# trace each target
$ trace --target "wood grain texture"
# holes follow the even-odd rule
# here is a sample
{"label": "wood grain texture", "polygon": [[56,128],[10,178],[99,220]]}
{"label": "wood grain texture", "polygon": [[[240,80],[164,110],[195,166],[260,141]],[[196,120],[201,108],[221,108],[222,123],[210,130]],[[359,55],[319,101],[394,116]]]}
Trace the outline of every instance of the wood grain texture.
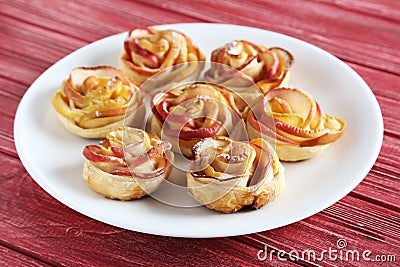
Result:
{"label": "wood grain texture", "polygon": [[[90,219],[72,210],[55,200],[41,189],[30,177],[22,167],[18,160],[9,156],[2,156],[1,166],[10,166],[1,176],[2,194],[0,194],[0,222],[1,243],[33,258],[39,259],[52,265],[77,266],[81,265],[108,266],[114,265],[123,266],[149,265],[153,266],[161,263],[166,266],[245,266],[257,266],[260,262],[257,257],[258,249],[231,238],[205,239],[190,239],[155,236],[139,233],[118,228]],[[271,262],[272,265],[279,263],[274,255]],[[287,266],[298,266],[289,262]]]}
{"label": "wood grain texture", "polygon": [[[293,250],[300,252],[306,248],[319,252],[330,247],[335,248],[338,239],[343,238],[347,240],[350,249],[370,250],[377,254],[395,254],[400,248],[400,233],[398,228],[399,220],[398,213],[349,196],[320,213],[302,221],[288,226],[262,233],[232,238],[216,238],[211,242],[206,239],[185,239],[154,236],[124,230],[89,219],[56,201],[39,187],[21,167],[20,162],[12,157],[4,156],[2,165],[13,166],[1,176],[2,192],[0,199],[0,232],[4,233],[2,237],[2,243],[11,246],[25,254],[52,264],[64,264],[72,267],[78,262],[82,264],[107,265],[117,262],[122,265],[139,264],[155,264],[160,260],[169,265],[177,264],[198,265],[210,264],[228,266],[232,264],[259,264],[256,254],[267,246],[269,251],[284,251],[288,253]],[[298,258],[297,263],[309,265],[307,261]],[[136,257],[123,257],[122,252]],[[280,263],[274,254],[273,262]],[[331,266],[335,266],[339,262],[333,262]],[[93,246],[99,248],[93,252]],[[284,254],[279,256],[285,258]]]}
{"label": "wood grain texture", "polygon": [[43,262],[37,260],[8,248],[1,246],[0,247],[0,266],[29,266],[40,267],[44,267],[51,266]]}
{"label": "wood grain texture", "polygon": [[[160,6],[167,10],[179,10],[180,13],[210,22],[219,23],[229,22],[230,23],[251,26],[279,32],[298,38],[317,45],[344,60],[377,69],[400,74],[400,52],[397,48],[400,37],[400,29],[398,25],[398,21],[400,6],[398,1],[390,1],[382,5],[375,5],[366,1],[325,1],[299,1],[295,0],[285,1],[253,1],[245,5],[240,1],[167,1]],[[380,16],[365,16],[363,12],[372,13],[377,9]],[[142,0],[146,3],[158,6],[158,0]],[[317,28],[316,25],[325,25]]]}
{"label": "wood grain texture", "polygon": [[[158,265],[171,266],[300,266],[375,266],[374,262],[356,261],[312,261],[298,257],[290,260],[288,253],[293,250],[300,252],[310,249],[320,252],[329,248],[337,248],[337,241],[342,238],[348,242],[348,249],[370,250],[375,254],[396,254],[399,263],[400,239],[399,227],[400,221],[400,128],[398,122],[400,118],[399,100],[400,52],[398,48],[400,37],[400,2],[387,0],[287,1],[253,1],[249,3],[241,1],[164,1],[92,0],[84,1],[18,0],[12,1],[0,0],[0,127],[0,188],[0,265],[57,266],[81,266],[85,265],[106,266]],[[18,103],[29,86],[38,76],[55,62],[75,50],[98,39],[135,27],[182,22],[213,22],[246,25],[279,32],[296,37],[321,47],[344,61],[360,74],[374,92],[381,107],[385,125],[384,139],[380,155],[367,177],[347,196],[322,212],[296,223],[266,232],[230,238],[198,239],[169,238],[138,233],[110,226],[83,216],[58,202],[39,187],[26,172],[18,158],[13,139],[13,122]],[[267,246],[273,261],[259,261],[256,254]],[[392,261],[384,266],[396,266]]]}
{"label": "wood grain texture", "polygon": [[[398,228],[400,221],[397,213],[384,208],[377,209],[375,205],[363,201],[349,196],[347,196],[339,202],[318,214],[304,220],[298,223],[264,233],[260,233],[248,236],[236,237],[244,242],[260,248],[267,244],[272,249],[285,251],[287,253],[294,251],[298,251],[300,256],[304,248],[315,251],[318,257],[321,256],[321,252],[330,248],[345,252],[349,250],[357,250],[361,253],[366,250],[371,250],[374,255],[397,255],[400,248],[400,232]],[[343,260],[329,261],[327,254],[323,266],[365,266],[369,264],[364,261],[347,261]],[[337,242],[342,239],[346,240],[348,246],[339,250]],[[311,264],[301,258],[298,261],[306,265]],[[384,266],[396,266],[389,263]]]}

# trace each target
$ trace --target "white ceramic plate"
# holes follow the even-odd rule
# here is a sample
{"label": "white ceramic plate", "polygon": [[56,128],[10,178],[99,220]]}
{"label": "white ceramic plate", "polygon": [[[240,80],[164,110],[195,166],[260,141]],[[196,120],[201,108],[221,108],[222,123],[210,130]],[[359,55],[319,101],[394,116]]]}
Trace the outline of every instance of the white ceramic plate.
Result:
{"label": "white ceramic plate", "polygon": [[117,34],[90,44],[70,54],[49,68],[30,87],[21,101],[16,114],[14,127],[16,147],[24,166],[35,181],[52,196],[74,210],[97,220],[126,229],[159,235],[185,237],[219,237],[245,234],[263,231],[283,226],[298,221],[314,214],[328,207],[349,193],[366,176],[373,165],[379,153],[383,136],[383,122],[379,105],[370,89],[360,76],[344,63],[330,54],[314,46],[300,40],[280,34],[259,29],[232,25],[214,24],[178,24],[157,26],[161,29],[175,29],[183,32],[202,48],[208,58],[212,50],[230,41],[237,39],[244,39],[269,46],[279,46],[288,50],[294,55],[295,63],[292,73],[291,85],[306,90],[318,100],[324,112],[343,118],[347,123],[347,128],[342,138],[321,155],[313,159],[297,163],[285,163],[286,173],[286,188],[278,199],[258,210],[238,212],[233,214],[221,214],[203,207],[189,208],[179,208],[161,203],[150,197],[135,201],[123,202],[106,199],[92,191],[81,176],[83,159],[81,152],[84,146],[99,141],[84,139],[70,134],[56,118],[56,114],[51,105],[51,97],[72,69],[79,66],[111,65],[118,67],[118,59],[127,33]]}

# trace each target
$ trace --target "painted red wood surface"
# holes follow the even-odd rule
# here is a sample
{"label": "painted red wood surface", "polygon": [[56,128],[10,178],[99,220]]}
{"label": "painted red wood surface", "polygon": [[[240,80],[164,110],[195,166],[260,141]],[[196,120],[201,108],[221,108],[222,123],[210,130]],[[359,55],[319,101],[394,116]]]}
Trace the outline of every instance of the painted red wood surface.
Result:
{"label": "painted red wood surface", "polygon": [[[294,250],[299,252],[309,249],[319,251],[336,247],[338,239],[346,239],[349,249],[370,250],[375,254],[392,254],[397,256],[397,265],[400,265],[400,231],[399,226],[400,202],[400,129],[399,125],[400,77],[400,2],[385,0],[258,1],[250,3],[246,1],[132,1],[124,0],[56,1],[52,0],[18,1],[0,0],[0,107],[0,193],[0,266],[45,266],[49,265],[66,266],[80,266],[84,265],[105,266],[159,265],[174,266],[186,265],[193,266],[250,266],[263,265],[282,266],[313,265],[332,266],[376,266],[377,262],[328,260],[312,262],[291,257],[288,253]],[[56,61],[78,48],[96,40],[134,27],[180,22],[207,22],[230,23],[257,27],[290,35],[314,44],[330,52],[347,63],[364,78],[376,96],[381,107],[385,125],[384,140],[379,158],[366,178],[347,196],[332,206],[313,216],[288,226],[261,233],[228,238],[204,239],[189,239],[162,237],[139,233],[113,227],[88,218],[68,208],[50,196],[33,181],[20,162],[14,146],[13,133],[14,115],[20,99],[33,81]],[[264,250],[266,245],[272,260],[259,261],[256,253]],[[397,266],[392,262],[386,262],[384,266]]]}

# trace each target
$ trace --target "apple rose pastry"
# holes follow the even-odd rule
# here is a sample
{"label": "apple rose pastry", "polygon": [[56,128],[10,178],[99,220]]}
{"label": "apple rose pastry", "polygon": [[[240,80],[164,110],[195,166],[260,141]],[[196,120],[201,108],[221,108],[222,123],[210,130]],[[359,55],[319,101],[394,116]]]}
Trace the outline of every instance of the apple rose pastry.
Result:
{"label": "apple rose pastry", "polygon": [[239,210],[244,207],[249,206],[255,209],[259,209],[269,202],[275,199],[281,192],[285,184],[284,173],[284,169],[271,145],[261,138],[246,142],[233,141],[226,137],[217,136],[212,138],[203,139],[195,145],[193,149],[194,159],[191,169],[187,174],[187,183],[189,194],[199,202],[209,208],[225,213],[231,213]]}
{"label": "apple rose pastry", "polygon": [[[296,161],[308,159],[317,155],[324,151],[329,145],[339,139],[345,128],[346,123],[341,119],[337,117],[333,117],[321,111],[320,107],[313,97],[304,91],[294,88],[274,88],[267,93],[262,102],[263,104],[248,113],[246,121],[246,126],[248,134],[251,139],[260,137],[261,136],[272,143],[276,143],[276,150],[280,159],[284,161]],[[263,106],[268,104],[269,108]]]}
{"label": "apple rose pastry", "polygon": [[185,65],[183,63],[204,61],[205,57],[200,48],[194,45],[190,39],[183,33],[173,30],[158,30],[150,28],[138,28],[129,32],[128,38],[124,41],[124,48],[120,60],[120,67],[126,75],[136,82],[140,84],[144,83],[148,78],[170,67],[179,65],[175,71],[168,72],[158,80],[163,80],[164,83],[173,80],[181,81],[187,79],[196,79],[204,67],[204,64],[189,64]]}
{"label": "apple rose pastry", "polygon": [[254,84],[264,93],[275,87],[287,85],[289,80],[291,66],[293,62],[293,56],[287,51],[278,47],[273,47],[269,48],[265,46],[255,44],[251,42],[243,40],[237,40],[220,47],[213,51],[211,57],[211,61],[219,64],[212,64],[210,69],[205,73],[205,78],[210,81],[240,90],[249,92],[248,87]]}
{"label": "apple rose pastry", "polygon": [[63,124],[71,133],[87,138],[104,138],[109,131],[115,128],[123,125],[124,121],[129,122],[129,126],[136,127],[141,126],[145,111],[144,100],[144,94],[140,88],[128,78],[119,70],[115,68],[107,66],[98,66],[100,67],[88,68],[83,67],[73,69],[70,74],[68,79],[64,80],[60,88],[54,95],[52,99],[52,103],[57,113],[59,119]]}
{"label": "apple rose pastry", "polygon": [[83,177],[88,183],[93,190],[108,198],[123,200],[128,200],[140,198],[153,192],[167,179],[173,167],[169,160],[172,160],[173,153],[169,151],[171,146],[168,142],[160,140],[157,136],[143,131],[139,129],[127,127],[119,127],[109,132],[105,140],[98,145],[87,145],[83,151],[84,159]]}
{"label": "apple rose pastry", "polygon": [[[160,92],[153,97],[152,104],[151,131],[171,143],[173,152],[181,152],[185,157],[192,158],[192,146],[201,139],[218,135],[226,136],[230,135],[234,138],[239,138],[240,134],[245,132],[245,126],[243,125],[243,130],[236,124],[241,121],[239,111],[234,102],[230,102],[224,95],[228,93],[220,86],[199,82],[186,85],[182,85],[165,92]],[[233,132],[233,126],[237,127]]]}

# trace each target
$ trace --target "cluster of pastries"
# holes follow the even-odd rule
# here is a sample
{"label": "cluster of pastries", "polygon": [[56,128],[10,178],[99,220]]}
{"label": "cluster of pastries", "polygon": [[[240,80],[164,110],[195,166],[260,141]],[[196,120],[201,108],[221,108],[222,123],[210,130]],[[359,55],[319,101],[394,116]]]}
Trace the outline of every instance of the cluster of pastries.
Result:
{"label": "cluster of pastries", "polygon": [[[167,179],[173,167],[174,159],[173,152],[180,154],[191,160],[191,166],[186,176],[189,195],[208,208],[225,213],[235,212],[245,207],[260,208],[277,197],[285,185],[284,168],[280,161],[293,161],[306,160],[319,154],[342,136],[346,123],[341,119],[324,113],[316,100],[305,91],[288,86],[293,58],[290,52],[278,47],[268,47],[245,40],[236,40],[215,49],[211,54],[211,64],[204,74],[205,82],[196,81],[204,68],[205,54],[184,34],[174,30],[157,30],[149,28],[138,28],[130,31],[124,43],[119,61],[119,69],[108,66],[74,68],[51,100],[60,120],[71,133],[87,138],[105,138],[97,145],[88,145],[83,149],[84,163],[83,176],[93,190],[108,198],[123,200],[136,199],[152,193]],[[149,93],[151,113],[148,126],[144,128],[146,111],[145,93]]]}

